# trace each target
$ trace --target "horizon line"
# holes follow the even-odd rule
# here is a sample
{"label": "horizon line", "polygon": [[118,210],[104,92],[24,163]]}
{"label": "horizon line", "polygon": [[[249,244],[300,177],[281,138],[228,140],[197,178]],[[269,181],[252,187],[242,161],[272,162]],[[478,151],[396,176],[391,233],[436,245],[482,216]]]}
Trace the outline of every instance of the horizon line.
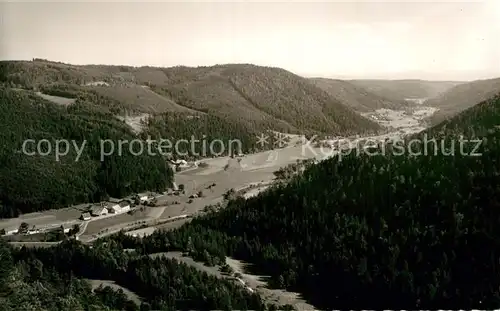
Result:
{"label": "horizon line", "polygon": [[[372,76],[362,76],[324,74],[312,73],[298,72],[285,68],[273,65],[265,64],[267,65],[247,62],[229,63],[216,63],[209,65],[183,65],[185,64],[171,65],[141,64],[141,65],[107,63],[76,63],[65,61],[54,60],[38,57],[34,57],[30,59],[0,59],[0,62],[21,62],[25,61],[29,62],[40,61],[76,66],[108,66],[142,68],[174,68],[179,67],[194,68],[202,68],[233,65],[249,65],[258,67],[282,69],[307,79],[327,79],[348,81],[359,80],[375,80],[398,81],[417,81],[440,82],[469,82],[495,79],[500,78],[500,73],[497,75],[488,74],[487,77],[482,77],[471,79],[428,79],[420,77],[416,77],[416,73],[408,73],[408,77],[400,78],[394,78],[370,75]],[[457,72],[465,74],[472,71],[459,71]],[[392,75],[402,75],[405,73],[396,73]]]}

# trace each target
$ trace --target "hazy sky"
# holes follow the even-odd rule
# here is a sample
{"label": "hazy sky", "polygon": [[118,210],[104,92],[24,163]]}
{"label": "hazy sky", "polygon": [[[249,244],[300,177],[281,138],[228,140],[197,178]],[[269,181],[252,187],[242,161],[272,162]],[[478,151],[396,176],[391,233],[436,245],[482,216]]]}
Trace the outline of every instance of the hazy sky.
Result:
{"label": "hazy sky", "polygon": [[79,64],[114,64],[166,66],[184,65],[191,66],[231,63],[251,63],[285,68],[301,75],[347,78],[414,78],[467,80],[500,76],[500,0],[490,0],[471,2],[366,2],[257,2],[253,1],[237,2],[96,2],[7,2],[0,2],[0,59],[30,59],[34,57]]}

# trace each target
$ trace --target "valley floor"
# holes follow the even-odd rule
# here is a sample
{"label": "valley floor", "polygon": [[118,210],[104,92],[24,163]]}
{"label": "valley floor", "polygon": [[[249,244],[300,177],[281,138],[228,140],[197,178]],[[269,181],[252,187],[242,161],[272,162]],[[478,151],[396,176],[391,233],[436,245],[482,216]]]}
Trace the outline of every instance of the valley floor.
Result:
{"label": "valley floor", "polygon": [[[223,194],[231,188],[238,190],[249,188],[246,197],[250,197],[265,189],[265,186],[272,182],[278,169],[305,159],[314,159],[319,160],[338,155],[338,151],[331,148],[319,148],[314,143],[298,144],[298,137],[294,137],[288,147],[243,156],[239,159],[227,157],[212,158],[196,161],[206,163],[203,167],[187,170],[176,174],[175,178],[177,185],[183,184],[185,188],[185,194],[180,196],[166,195],[159,195],[156,207],[145,207],[132,213],[128,213],[98,217],[86,222],[79,220],[82,210],[87,204],[83,204],[67,208],[23,215],[17,218],[0,220],[0,228],[10,231],[18,228],[21,223],[25,222],[37,228],[56,228],[62,225],[66,227],[76,224],[83,225],[78,237],[83,241],[87,241],[116,232],[122,229],[129,229],[141,225],[153,227],[172,218],[184,215],[193,216],[202,211],[205,206],[218,203],[223,201]],[[401,111],[393,111],[382,109],[372,114],[383,125],[390,129],[386,134],[366,137],[361,138],[382,141],[388,138],[393,139],[411,133],[420,131],[425,127],[424,118],[433,113],[433,109],[421,106],[417,106],[412,113]],[[191,199],[189,197],[202,191],[203,197]],[[138,231],[151,233],[153,229]],[[186,221],[179,219],[179,225]],[[168,227],[175,227],[173,223]]]}

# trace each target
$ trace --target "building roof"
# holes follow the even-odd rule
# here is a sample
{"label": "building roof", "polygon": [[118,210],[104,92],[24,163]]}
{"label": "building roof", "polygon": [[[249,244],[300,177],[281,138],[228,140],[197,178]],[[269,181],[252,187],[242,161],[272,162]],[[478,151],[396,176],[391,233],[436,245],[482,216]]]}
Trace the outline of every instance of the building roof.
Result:
{"label": "building roof", "polygon": [[105,209],[105,207],[103,206],[93,206],[91,210],[91,213],[94,214],[101,214]]}
{"label": "building roof", "polygon": [[110,213],[111,212],[120,212],[121,208],[119,205],[115,204],[113,205],[109,208]]}
{"label": "building roof", "polygon": [[125,207],[130,205],[130,202],[125,200],[124,200],[120,202],[119,205],[121,207]]}
{"label": "building roof", "polygon": [[116,198],[112,198],[110,197],[108,201],[112,203],[118,203],[122,200]]}
{"label": "building roof", "polygon": [[83,212],[81,216],[84,218],[90,218],[91,216],[89,212],[85,212],[84,214]]}

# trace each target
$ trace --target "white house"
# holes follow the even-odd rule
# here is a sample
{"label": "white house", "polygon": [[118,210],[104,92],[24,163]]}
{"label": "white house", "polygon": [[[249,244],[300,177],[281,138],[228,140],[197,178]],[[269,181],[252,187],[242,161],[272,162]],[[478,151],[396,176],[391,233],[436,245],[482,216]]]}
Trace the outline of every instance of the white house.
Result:
{"label": "white house", "polygon": [[33,229],[31,230],[27,230],[29,231],[25,234],[30,235],[40,233],[40,230],[38,229]]}
{"label": "white house", "polygon": [[17,229],[12,229],[14,230],[10,230],[6,232],[6,235],[11,235],[16,234],[20,231]]}
{"label": "white house", "polygon": [[122,201],[118,204],[122,213],[130,211],[130,202],[125,200],[123,201]]}
{"label": "white house", "polygon": [[140,196],[139,199],[141,203],[143,203],[147,201],[148,201],[148,196]]}
{"label": "white house", "polygon": [[91,219],[91,217],[90,213],[86,212],[88,213],[82,213],[81,218],[82,220],[87,221]]}
{"label": "white house", "polygon": [[117,204],[109,204],[108,207],[109,213],[117,214],[127,212],[130,210],[130,204],[128,201],[124,200]]}

